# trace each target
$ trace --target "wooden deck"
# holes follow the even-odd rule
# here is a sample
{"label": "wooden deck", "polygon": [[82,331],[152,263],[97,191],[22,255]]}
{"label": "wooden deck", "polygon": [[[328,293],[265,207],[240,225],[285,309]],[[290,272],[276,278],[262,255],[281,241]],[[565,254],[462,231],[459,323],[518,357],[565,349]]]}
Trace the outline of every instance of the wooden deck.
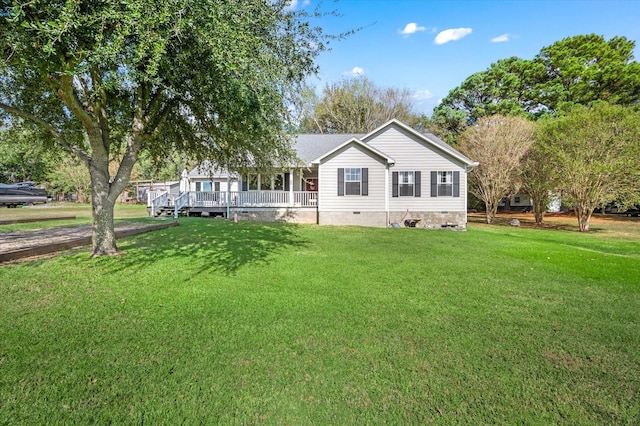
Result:
{"label": "wooden deck", "polygon": [[273,209],[290,208],[317,209],[318,201],[318,193],[309,191],[244,191],[214,192],[199,192],[189,191],[173,197],[167,192],[150,193],[147,206],[152,216],[163,214],[168,215],[172,213],[176,217],[180,214],[195,214],[200,215],[205,214],[227,217],[231,209]]}

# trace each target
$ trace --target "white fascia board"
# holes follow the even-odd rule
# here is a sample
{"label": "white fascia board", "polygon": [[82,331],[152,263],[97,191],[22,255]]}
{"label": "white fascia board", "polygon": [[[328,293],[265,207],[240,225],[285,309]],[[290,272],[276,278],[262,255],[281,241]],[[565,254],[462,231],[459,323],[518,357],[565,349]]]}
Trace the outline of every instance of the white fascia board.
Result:
{"label": "white fascia board", "polygon": [[319,164],[324,158],[337,152],[345,147],[350,144],[355,144],[366,150],[371,152],[376,155],[386,160],[387,164],[391,165],[395,164],[395,160],[384,153],[370,146],[355,138],[351,138],[342,144],[328,152],[317,158],[311,161],[311,164]]}

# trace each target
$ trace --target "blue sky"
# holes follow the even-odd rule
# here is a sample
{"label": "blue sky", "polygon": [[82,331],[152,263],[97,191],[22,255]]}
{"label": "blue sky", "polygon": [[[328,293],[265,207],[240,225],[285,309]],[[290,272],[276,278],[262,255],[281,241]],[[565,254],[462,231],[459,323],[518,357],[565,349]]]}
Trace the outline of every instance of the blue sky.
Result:
{"label": "blue sky", "polygon": [[[615,36],[624,36],[640,44],[640,0],[529,0],[501,1],[467,0],[463,1],[407,0],[343,0],[336,2],[325,0],[320,6],[327,10],[332,9],[343,16],[337,17],[324,17],[318,23],[327,33],[335,34],[362,27],[356,34],[332,43],[332,50],[321,54],[317,61],[320,67],[319,76],[310,80],[320,91],[328,82],[335,82],[355,74],[365,75],[378,86],[408,89],[414,96],[415,110],[429,115],[441,99],[473,73],[484,70],[497,60],[514,56],[530,60],[544,47],[569,36],[594,33],[609,39]],[[318,4],[318,0],[292,0],[292,7],[312,11]],[[637,61],[640,49],[636,46],[635,55]]]}

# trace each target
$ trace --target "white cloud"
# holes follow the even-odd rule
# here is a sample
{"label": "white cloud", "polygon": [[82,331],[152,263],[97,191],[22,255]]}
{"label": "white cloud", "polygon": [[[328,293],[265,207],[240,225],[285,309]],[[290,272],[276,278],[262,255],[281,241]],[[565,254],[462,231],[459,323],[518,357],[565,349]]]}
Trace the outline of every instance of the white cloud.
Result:
{"label": "white cloud", "polygon": [[426,27],[422,26],[418,26],[417,23],[412,22],[407,24],[403,30],[400,31],[399,30],[400,34],[407,35],[413,34],[419,31],[425,31]]}
{"label": "white cloud", "polygon": [[472,33],[472,28],[457,28],[455,29],[449,29],[442,31],[436,36],[434,40],[435,44],[441,45],[451,41],[455,41],[460,39]]}
{"label": "white cloud", "polygon": [[361,76],[365,74],[365,70],[363,68],[356,66],[350,71],[345,71],[343,74],[343,75],[348,76]]}
{"label": "white cloud", "polygon": [[[300,2],[299,0],[289,0],[288,4],[285,9],[288,10],[295,10],[297,9]],[[302,0],[301,5],[303,7],[307,6],[310,4],[310,0]]]}
{"label": "white cloud", "polygon": [[509,34],[504,34],[497,37],[492,38],[490,41],[493,43],[507,42],[511,40],[512,36]]}
{"label": "white cloud", "polygon": [[427,100],[433,98],[433,94],[428,90],[426,89],[424,90],[420,90],[413,93],[412,98],[419,102]]}

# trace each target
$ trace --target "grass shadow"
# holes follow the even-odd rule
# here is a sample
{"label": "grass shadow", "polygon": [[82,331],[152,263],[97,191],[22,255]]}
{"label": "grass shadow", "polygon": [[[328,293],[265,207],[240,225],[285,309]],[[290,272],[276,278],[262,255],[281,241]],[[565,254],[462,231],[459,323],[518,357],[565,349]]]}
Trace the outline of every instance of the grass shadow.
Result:
{"label": "grass shadow", "polygon": [[184,264],[194,268],[196,274],[203,272],[215,272],[227,275],[233,275],[241,268],[249,264],[268,262],[270,257],[288,247],[304,247],[309,243],[297,234],[298,225],[287,223],[244,222],[234,223],[228,220],[193,218],[182,218],[179,226],[134,236],[122,243],[123,254],[113,264],[111,270],[114,272],[154,265],[167,259],[184,259]]}

